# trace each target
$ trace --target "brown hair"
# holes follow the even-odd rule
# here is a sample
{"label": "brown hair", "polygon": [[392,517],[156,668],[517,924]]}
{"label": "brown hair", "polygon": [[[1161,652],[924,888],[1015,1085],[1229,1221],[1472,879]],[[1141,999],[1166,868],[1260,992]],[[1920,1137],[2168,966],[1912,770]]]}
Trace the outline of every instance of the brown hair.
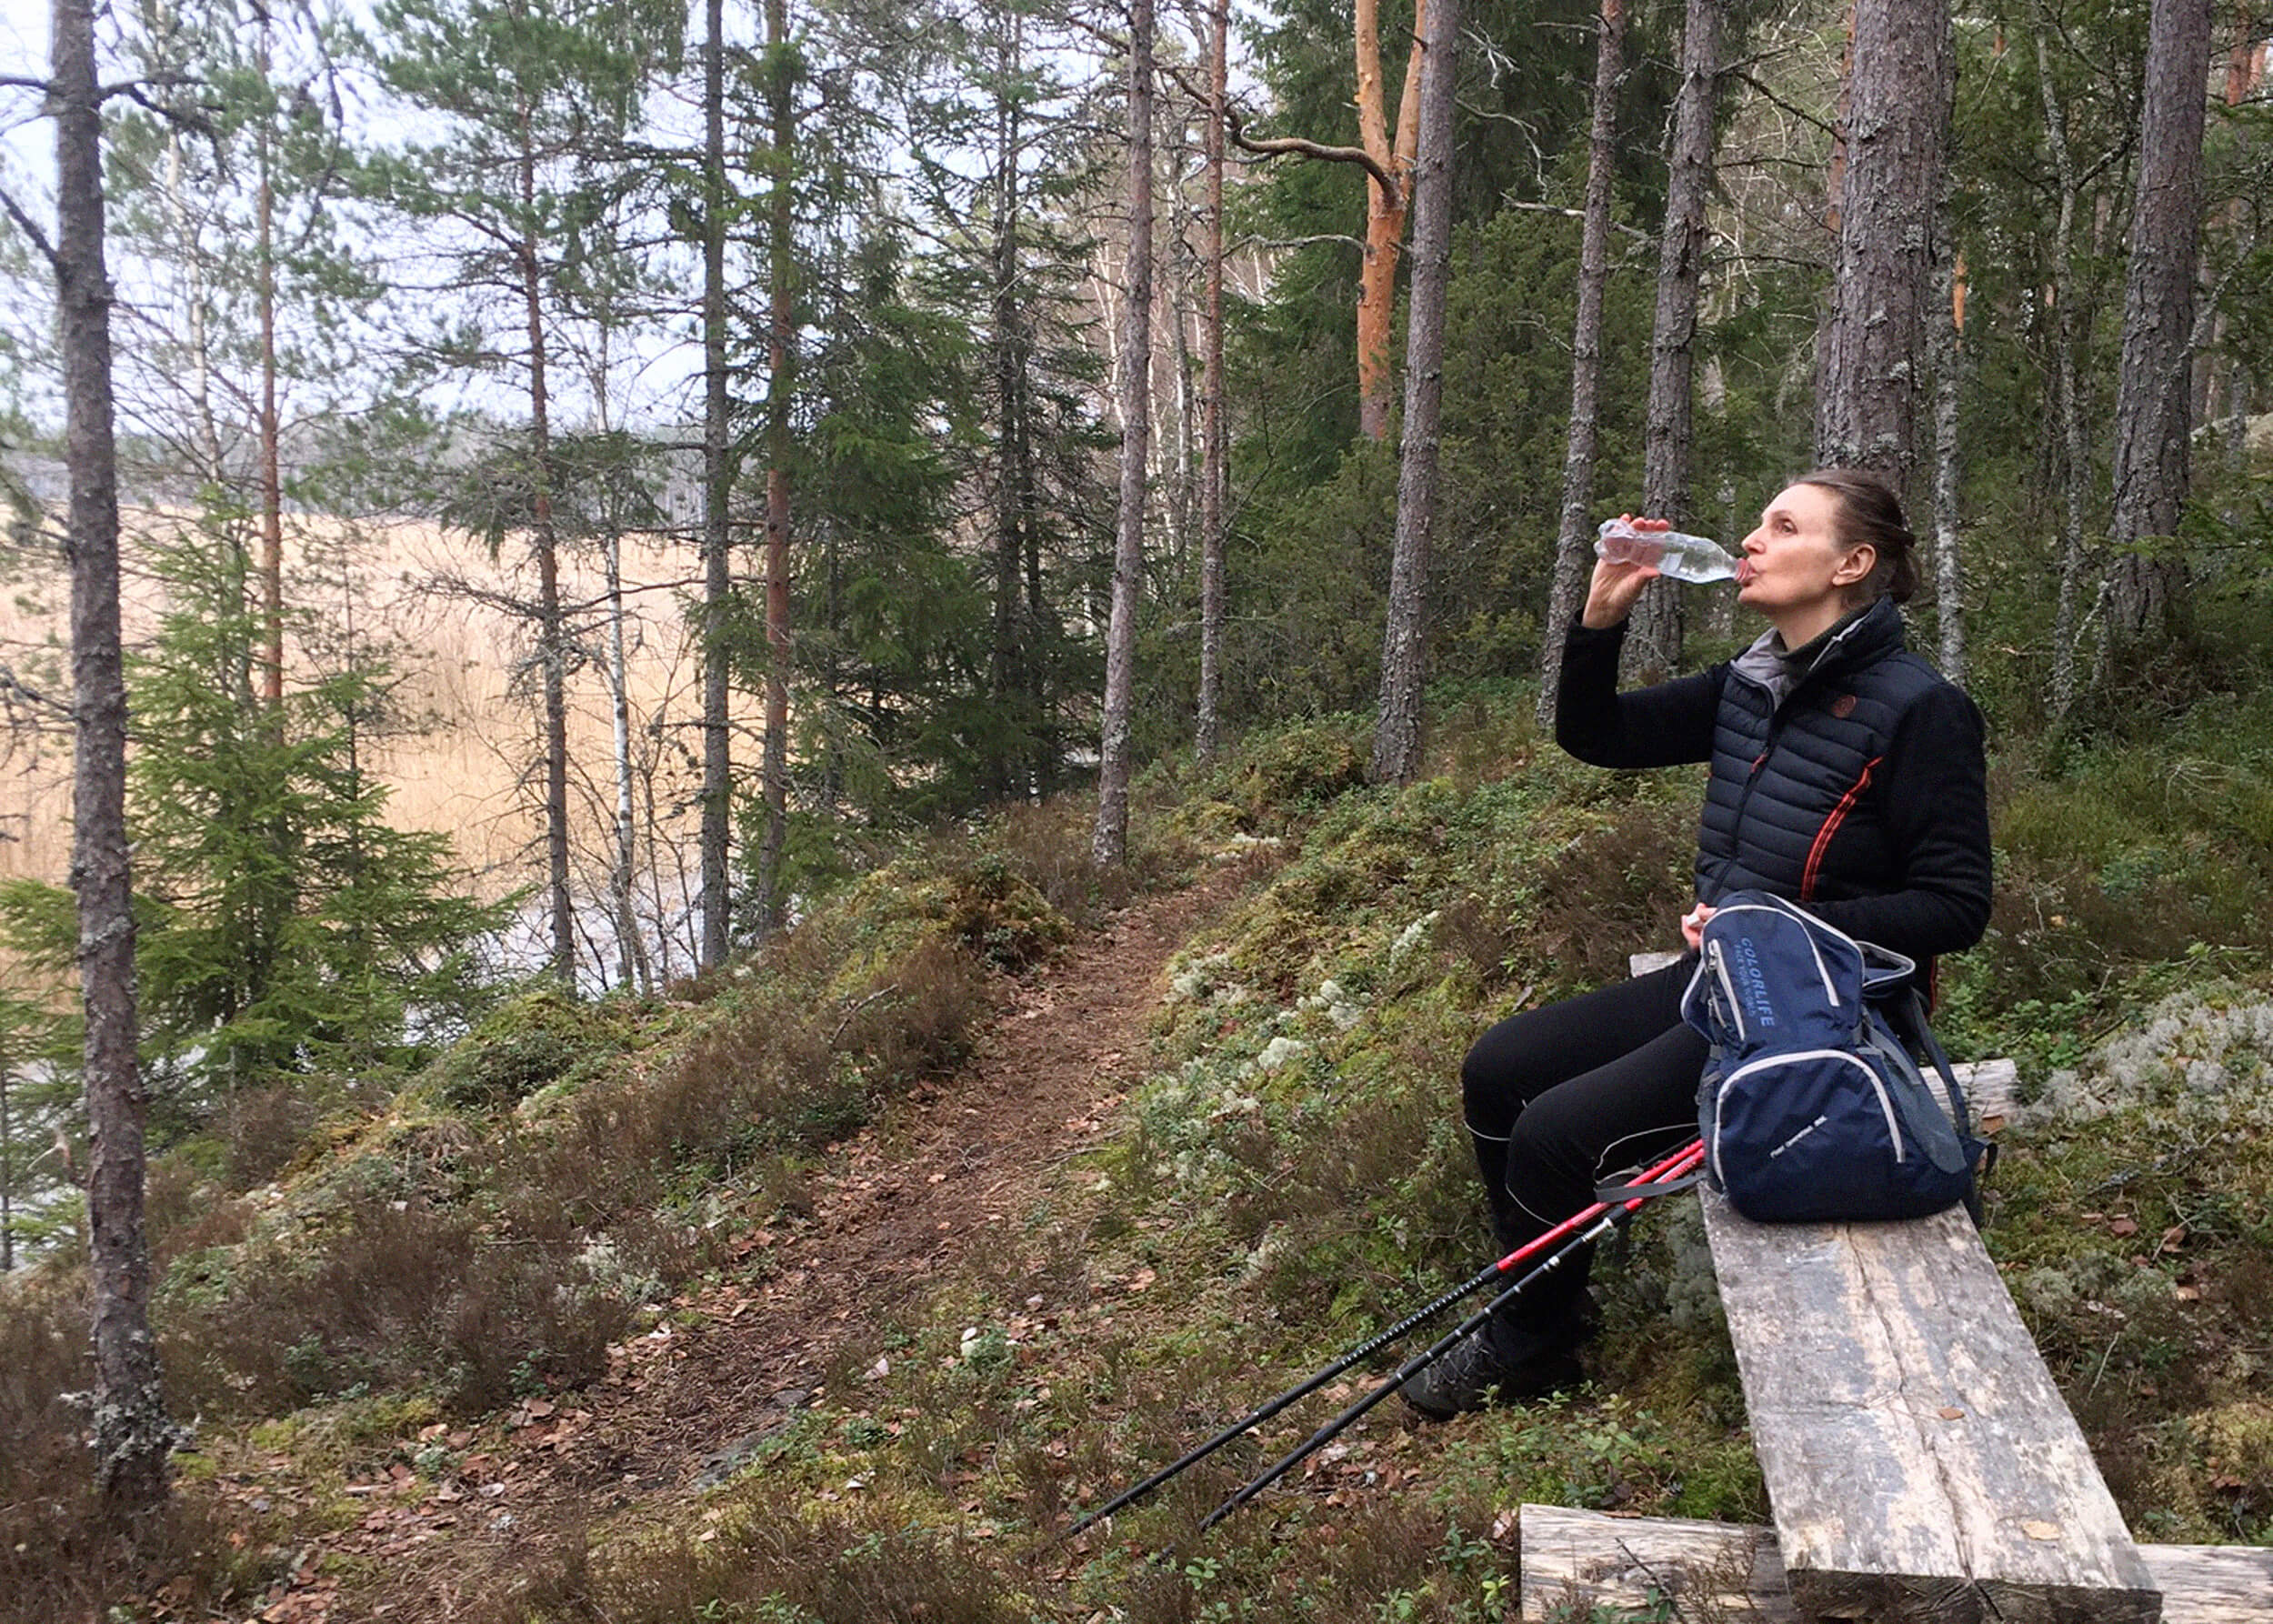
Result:
{"label": "brown hair", "polygon": [[1916,539],[1907,523],[1898,495],[1885,476],[1869,469],[1827,467],[1809,472],[1793,482],[1817,486],[1832,493],[1837,500],[1836,523],[1839,540],[1850,546],[1868,546],[1876,549],[1877,562],[1870,573],[1850,588],[1850,602],[1858,606],[1885,596],[1901,605],[1913,596],[1918,585]]}

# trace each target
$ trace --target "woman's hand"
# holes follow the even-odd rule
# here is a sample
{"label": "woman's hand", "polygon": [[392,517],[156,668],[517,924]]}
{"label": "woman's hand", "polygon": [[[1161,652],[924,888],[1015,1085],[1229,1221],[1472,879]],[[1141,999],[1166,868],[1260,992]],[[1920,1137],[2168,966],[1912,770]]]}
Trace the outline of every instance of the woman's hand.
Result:
{"label": "woman's hand", "polygon": [[1717,911],[1713,907],[1700,902],[1681,920],[1681,930],[1687,947],[1692,951],[1700,949],[1703,927]]}
{"label": "woman's hand", "polygon": [[[1625,621],[1644,588],[1661,573],[1652,566],[1617,562],[1597,556],[1581,617],[1582,625],[1590,629],[1606,629]],[[1671,522],[1661,519],[1635,519],[1628,514],[1620,517],[1638,532],[1668,531]]]}

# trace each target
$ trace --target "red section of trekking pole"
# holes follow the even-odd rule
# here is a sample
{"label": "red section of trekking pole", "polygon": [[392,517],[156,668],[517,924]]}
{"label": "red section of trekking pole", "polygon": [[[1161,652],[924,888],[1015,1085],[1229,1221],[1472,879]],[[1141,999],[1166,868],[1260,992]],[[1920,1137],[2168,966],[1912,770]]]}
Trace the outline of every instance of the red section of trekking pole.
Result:
{"label": "red section of trekking pole", "polygon": [[[1599,1200],[1513,1251],[1485,1271],[1467,1290],[1487,1283],[1492,1275],[1510,1272],[1515,1266],[1593,1222],[1611,1208],[1611,1203]],[[1695,1169],[1702,1152],[1702,1142],[1697,1139],[1633,1178],[1634,1187],[1667,1182]]]}
{"label": "red section of trekking pole", "polygon": [[[1063,1537],[1068,1539],[1148,1493],[1250,1429],[1273,1417],[1357,1364],[1530,1258],[1603,1216],[1610,1204],[1597,1201],[1387,1328],[1295,1387],[1284,1392],[1073,1524]],[[1702,1145],[1696,1142],[1637,1176],[1636,1187],[1669,1181],[1694,1168]],[[1637,1198],[1629,1206],[1629,1209],[1647,1198]]]}
{"label": "red section of trekking pole", "polygon": [[[1348,1427],[1415,1375],[1437,1360],[1467,1336],[1483,1327],[1494,1314],[1535,1282],[1558,1268],[1581,1248],[1610,1234],[1651,1198],[1647,1192],[1614,1203],[1597,1203],[1587,1211],[1594,1216],[1590,1226],[1573,1234],[1574,1227],[1588,1222],[1585,1213],[1557,1228],[1569,1238],[1540,1264],[1493,1298],[1490,1303],[1406,1364],[1217,1507],[1199,1525],[1200,1532],[1210,1529]],[[1700,1140],[1690,1145],[1636,1185],[1669,1183],[1701,1166],[1705,1149]]]}

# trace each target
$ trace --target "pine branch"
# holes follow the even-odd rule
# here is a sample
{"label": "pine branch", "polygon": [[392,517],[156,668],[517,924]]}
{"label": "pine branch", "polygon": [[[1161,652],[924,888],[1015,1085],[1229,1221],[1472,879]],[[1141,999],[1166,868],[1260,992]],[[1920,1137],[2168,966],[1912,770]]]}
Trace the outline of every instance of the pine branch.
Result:
{"label": "pine branch", "polygon": [[1804,108],[1798,106],[1771,88],[1753,74],[1741,68],[1727,69],[1727,76],[1733,77],[1748,86],[1772,105],[1827,136],[1837,138],[1837,131],[1831,125]]}
{"label": "pine branch", "polygon": [[[1513,199],[1504,199],[1500,206],[1511,209],[1556,215],[1568,218],[1578,219],[1583,217],[1583,211],[1577,208]],[[1613,220],[1610,225],[1613,229],[1646,244],[1655,240],[1650,234],[1624,223]]]}
{"label": "pine branch", "polygon": [[[1385,192],[1395,194],[1398,185],[1384,165],[1361,147],[1327,145],[1300,136],[1251,137],[1245,133],[1245,120],[1236,105],[1227,102],[1225,115],[1227,134],[1235,145],[1254,155],[1267,157],[1293,154],[1322,161],[1353,164],[1363,168]],[[1204,107],[1213,98],[1196,88],[1179,63],[1162,63],[1160,67],[1185,93]]]}
{"label": "pine branch", "polygon": [[0,664],[0,709],[15,710],[19,707],[63,721],[70,720],[73,714],[69,705],[22,681],[10,667]]}
{"label": "pine branch", "polygon": [[59,275],[63,268],[58,252],[38,225],[5,187],[0,185],[0,206],[31,241],[54,271]]}
{"label": "pine branch", "polygon": [[1231,141],[1242,150],[1264,157],[1291,153],[1324,161],[1353,164],[1365,169],[1383,189],[1394,192],[1397,185],[1383,165],[1359,147],[1332,145],[1297,136],[1253,138],[1245,134],[1244,120],[1236,108],[1226,107],[1227,132]]}

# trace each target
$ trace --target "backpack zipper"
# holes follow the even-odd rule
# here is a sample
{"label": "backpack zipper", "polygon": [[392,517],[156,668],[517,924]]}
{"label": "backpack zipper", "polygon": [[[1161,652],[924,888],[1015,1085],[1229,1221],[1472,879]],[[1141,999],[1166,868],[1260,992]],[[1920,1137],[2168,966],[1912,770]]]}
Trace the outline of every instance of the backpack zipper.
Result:
{"label": "backpack zipper", "polygon": [[1828,1002],[1834,1008],[1844,1007],[1835,981],[1823,957],[1811,924],[1819,925],[1824,924],[1784,898],[1775,897],[1784,913],[1799,917],[1803,938],[1808,947]]}
{"label": "backpack zipper", "polygon": [[1722,1168],[1720,1123],[1728,1092],[1749,1074],[1770,1067],[1801,1060],[1827,1058],[1852,1066],[1867,1078],[1883,1113],[1898,1165],[1907,1160],[1907,1150],[1897,1112],[1882,1079],[1856,1055],[1837,1049],[1814,1049],[1784,1052],[1763,1057],[1738,1068],[1722,1081],[1715,1096],[1715,1128],[1712,1154],[1715,1177],[1725,1186],[1726,1181]]}
{"label": "backpack zipper", "polygon": [[1727,968],[1721,944],[1717,940],[1709,940],[1705,944],[1707,957],[1719,984],[1729,1012],[1732,1024],[1736,1027],[1739,1038],[1748,1040],[1750,1035],[1744,1020],[1741,1006],[1737,997],[1731,978]]}

